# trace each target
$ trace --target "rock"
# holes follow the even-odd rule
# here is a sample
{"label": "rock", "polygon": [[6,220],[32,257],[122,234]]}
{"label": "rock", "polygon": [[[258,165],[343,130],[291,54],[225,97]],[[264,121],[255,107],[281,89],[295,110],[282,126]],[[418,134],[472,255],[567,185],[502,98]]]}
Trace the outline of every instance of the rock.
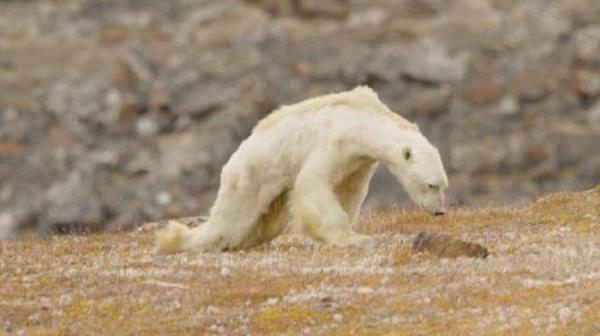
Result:
{"label": "rock", "polygon": [[6,212],[0,212],[0,241],[8,240],[14,237],[15,231],[17,227],[17,222],[15,217],[12,213]]}
{"label": "rock", "polygon": [[466,75],[467,65],[467,58],[463,55],[451,57],[446,50],[430,41],[415,43],[408,47],[384,46],[377,51],[369,66],[370,72],[382,79],[388,81],[398,79],[401,75],[405,75],[413,79],[426,82],[439,83],[450,83],[462,81]]}
{"label": "rock", "polygon": [[589,132],[582,132],[577,130],[577,127],[570,130],[561,130],[552,132],[551,135],[556,141],[554,142],[556,146],[555,155],[553,158],[557,168],[564,173],[569,172],[574,165],[581,162],[585,162],[585,166],[579,168],[578,173],[577,180],[580,186],[592,185],[596,183],[598,179],[598,172],[600,169],[600,156],[588,153],[597,153],[597,148],[600,141],[600,132],[595,131]]}
{"label": "rock", "polygon": [[171,95],[168,90],[162,89],[151,91],[148,97],[148,108],[151,112],[154,111],[159,111],[168,112],[172,107],[172,100]]}
{"label": "rock", "polygon": [[211,158],[210,145],[206,143],[208,139],[198,130],[190,130],[190,131],[178,133],[167,136],[161,137],[159,146],[161,154],[159,160],[161,169],[160,174],[165,177],[174,179],[179,178],[185,174],[191,174],[195,172],[200,178],[201,174],[202,168],[211,165]]}
{"label": "rock", "polygon": [[420,89],[415,92],[410,94],[405,100],[405,105],[402,109],[402,114],[406,113],[421,117],[433,118],[443,113],[447,110],[451,92],[448,87],[444,87],[440,88],[428,88]]}
{"label": "rock", "polygon": [[549,77],[547,74],[534,71],[530,73],[522,72],[511,81],[511,89],[522,103],[528,104],[537,103],[545,99],[551,92],[550,86],[554,79]]}
{"label": "rock", "polygon": [[120,165],[121,157],[121,153],[108,149],[104,150],[101,150],[90,152],[86,159],[90,161],[91,165],[94,167],[98,167],[112,169],[117,169]]}
{"label": "rock", "polygon": [[140,83],[140,79],[136,74],[126,61],[122,59],[117,59],[113,66],[112,83],[119,86],[134,86]]}
{"label": "rock", "polygon": [[570,82],[574,90],[576,90],[579,94],[592,97],[595,96],[600,95],[600,71],[582,71],[581,70],[572,74]]}
{"label": "rock", "polygon": [[284,16],[292,16],[295,12],[295,8],[293,0],[245,0],[248,2],[257,4],[269,12],[275,15]]}
{"label": "rock", "polygon": [[303,16],[311,18],[317,17],[324,18],[328,18],[341,19],[346,17],[350,11],[348,0],[298,0],[298,12]]}
{"label": "rock", "polygon": [[234,97],[234,93],[231,90],[225,89],[219,85],[199,85],[191,90],[183,97],[179,101],[175,108],[175,112],[178,114],[189,116],[194,119],[199,120],[205,119],[218,110],[222,108]]}
{"label": "rock", "polygon": [[120,26],[108,26],[100,31],[100,35],[99,38],[100,42],[110,44],[119,44],[124,42],[132,36],[132,32],[125,28]]}
{"label": "rock", "polygon": [[18,143],[12,142],[1,142],[0,140],[0,157],[10,156],[14,156],[20,153],[21,149],[21,147]]}
{"label": "rock", "polygon": [[489,254],[488,250],[480,244],[470,242],[466,242],[455,238],[449,235],[424,232],[418,233],[413,242],[413,250],[416,252],[427,252],[441,258],[455,258],[463,256],[478,258],[486,258]]}
{"label": "rock", "polygon": [[295,15],[308,18],[316,18],[341,19],[346,17],[350,11],[350,8],[348,0],[246,0],[247,2],[256,4],[272,14],[279,16],[290,16]]}
{"label": "rock", "polygon": [[372,75],[381,80],[388,82],[394,81],[400,78],[404,73],[404,69],[406,62],[406,56],[403,50],[394,46],[383,46],[377,50],[367,65],[367,72]]}
{"label": "rock", "polygon": [[147,83],[152,79],[153,79],[156,73],[155,65],[148,59],[143,51],[140,47],[136,46],[125,49],[119,57],[114,66],[113,83],[119,85],[134,86],[140,84]]}
{"label": "rock", "polygon": [[157,119],[150,116],[144,116],[146,117],[139,118],[136,123],[135,126],[136,133],[140,136],[145,137],[151,137],[157,135],[160,131],[160,125]]}
{"label": "rock", "polygon": [[600,99],[596,104],[591,107],[587,112],[586,115],[587,120],[591,123],[598,124],[600,124]]}
{"label": "rock", "polygon": [[158,164],[158,160],[156,156],[151,153],[147,150],[141,150],[139,149],[129,155],[129,157],[132,159],[125,164],[124,171],[128,174],[132,176],[142,176],[147,174],[150,172],[155,170]]}
{"label": "rock", "polygon": [[483,105],[492,103],[496,101],[501,98],[503,92],[502,87],[498,84],[492,81],[473,83],[467,86],[464,93],[466,100],[473,104],[479,105]]}
{"label": "rock", "polygon": [[494,110],[496,114],[505,115],[513,115],[519,112],[519,103],[517,99],[513,96],[512,95],[508,95],[504,97],[496,104],[496,106]]}
{"label": "rock", "polygon": [[55,82],[49,87],[46,95],[45,108],[48,108],[59,121],[63,127],[77,134],[88,134],[90,129],[94,129],[99,125],[111,123],[113,117],[110,113],[106,113],[105,99],[108,88],[106,83],[96,80],[74,79],[76,80],[63,80]]}
{"label": "rock", "polygon": [[363,11],[357,11],[351,13],[347,20],[347,24],[352,27],[360,28],[371,27],[378,27],[382,25],[389,17],[388,13],[386,13],[382,8],[376,7],[372,7],[374,8],[369,8]]}
{"label": "rock", "polygon": [[123,53],[122,58],[124,62],[136,77],[136,78],[142,82],[147,82],[151,80],[154,76],[156,71],[155,67],[149,59],[148,59],[140,47],[134,47],[128,49]]}
{"label": "rock", "polygon": [[85,179],[80,173],[73,173],[65,180],[55,182],[45,194],[45,205],[41,219],[43,226],[42,230],[46,232],[58,232],[62,233],[76,231],[84,231],[82,232],[96,231],[100,229],[104,216],[101,204],[92,187],[91,179]]}
{"label": "rock", "polygon": [[596,66],[600,65],[600,25],[594,25],[581,30],[576,34],[575,39],[575,46],[576,54],[579,59],[586,64]]}
{"label": "rock", "polygon": [[465,55],[454,56],[452,57],[440,46],[431,42],[427,42],[416,46],[409,52],[405,69],[405,73],[409,76],[418,80],[429,82],[441,83],[446,82],[458,82],[463,80],[466,75],[467,67],[467,59]]}

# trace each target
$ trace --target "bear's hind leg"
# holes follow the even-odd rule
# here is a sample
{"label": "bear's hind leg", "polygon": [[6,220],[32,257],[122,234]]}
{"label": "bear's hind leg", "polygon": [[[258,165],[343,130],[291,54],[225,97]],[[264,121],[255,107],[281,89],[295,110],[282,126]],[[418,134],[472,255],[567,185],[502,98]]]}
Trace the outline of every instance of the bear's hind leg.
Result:
{"label": "bear's hind leg", "polygon": [[270,241],[281,234],[289,220],[290,216],[287,204],[289,191],[284,191],[273,200],[269,205],[267,209],[258,220],[256,225],[249,234],[240,248],[247,248],[259,245]]}
{"label": "bear's hind leg", "polygon": [[255,175],[247,178],[244,183],[236,183],[236,178],[226,174],[222,180],[217,199],[211,210],[208,222],[194,231],[186,249],[201,251],[209,251],[232,250],[249,247],[255,245],[254,238],[252,232],[255,231],[261,217],[268,209],[271,203],[284,189],[282,181],[272,181],[260,183]]}

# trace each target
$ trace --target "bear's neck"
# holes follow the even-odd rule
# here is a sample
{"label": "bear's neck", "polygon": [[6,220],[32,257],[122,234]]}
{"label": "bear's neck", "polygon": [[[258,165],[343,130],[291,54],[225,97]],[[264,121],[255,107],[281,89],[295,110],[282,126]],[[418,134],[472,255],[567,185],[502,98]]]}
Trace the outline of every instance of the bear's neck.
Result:
{"label": "bear's neck", "polygon": [[419,144],[424,139],[420,132],[414,129],[402,128],[398,126],[385,123],[375,123],[361,128],[353,133],[351,142],[355,145],[353,147],[358,156],[365,156],[380,162],[389,167],[402,165],[402,150],[407,147],[413,147]]}

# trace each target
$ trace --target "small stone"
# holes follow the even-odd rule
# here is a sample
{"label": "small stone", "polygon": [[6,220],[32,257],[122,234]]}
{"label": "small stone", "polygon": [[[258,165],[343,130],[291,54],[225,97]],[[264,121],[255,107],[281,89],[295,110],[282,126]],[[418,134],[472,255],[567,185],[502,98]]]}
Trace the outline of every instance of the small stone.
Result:
{"label": "small stone", "polygon": [[179,100],[175,110],[176,114],[188,116],[196,120],[204,120],[228,104],[232,98],[232,92],[217,85],[201,85],[190,90],[189,94],[185,95]]}
{"label": "small stone", "polygon": [[406,318],[405,318],[402,316],[392,316],[390,320],[391,323],[394,324],[406,323]]}
{"label": "small stone", "polygon": [[341,314],[337,313],[333,315],[333,321],[338,324],[343,322],[343,316]]}
{"label": "small stone", "polygon": [[0,142],[0,157],[5,156],[14,156],[20,153],[21,151],[21,147],[18,143],[12,142]]}
{"label": "small stone", "polygon": [[136,119],[141,108],[141,103],[139,97],[135,94],[131,93],[123,94],[119,101],[120,105],[118,111],[118,120],[122,122],[131,122]]}
{"label": "small stone", "polygon": [[214,314],[219,313],[219,309],[217,307],[210,305],[206,308],[206,313],[209,314]]}
{"label": "small stone", "polygon": [[495,110],[498,114],[505,115],[512,115],[516,114],[519,110],[519,103],[517,99],[513,96],[511,95],[507,95],[499,101],[497,105]]}
{"label": "small stone", "polygon": [[131,34],[129,30],[123,27],[117,26],[108,26],[100,31],[100,42],[110,44],[116,44],[121,43],[125,41],[129,38]]}
{"label": "small stone", "polygon": [[279,300],[278,298],[270,298],[263,304],[267,306],[278,304]]}
{"label": "small stone", "polygon": [[157,135],[160,131],[160,126],[157,120],[149,115],[145,117],[141,118],[136,122],[135,127],[137,134],[143,137],[149,137]]}
{"label": "small stone", "polygon": [[164,206],[170,204],[172,200],[172,195],[168,191],[165,191],[158,193],[155,198],[156,201],[158,205]]}
{"label": "small stone", "polygon": [[395,45],[387,45],[380,48],[372,58],[368,67],[368,72],[385,81],[391,81],[399,79],[401,75],[420,81],[435,83],[453,83],[462,81],[466,75],[467,67],[467,57],[464,55],[450,56],[447,51],[440,46],[429,41],[421,43],[412,43],[412,45],[404,47],[399,47]]}
{"label": "small stone", "polygon": [[117,85],[132,86],[138,84],[139,80],[135,73],[125,61],[120,59],[115,62],[113,67],[112,80],[113,84]]}
{"label": "small stone", "polygon": [[6,212],[2,212],[0,215],[0,241],[9,239],[13,237],[14,231],[16,228],[16,224],[17,222],[15,217],[12,213]]}
{"label": "small stone", "polygon": [[587,118],[590,123],[596,123],[600,124],[600,101],[594,105],[587,111],[586,116]]}
{"label": "small stone", "polygon": [[373,8],[368,8],[364,10],[360,11],[352,12],[349,17],[347,21],[349,26],[354,27],[378,27],[382,25],[389,16],[389,14],[382,8],[375,7]]}
{"label": "small stone", "polygon": [[148,109],[151,111],[168,111],[171,107],[172,101],[170,93],[166,90],[157,90],[150,93],[148,97]]}
{"label": "small stone", "polygon": [[594,25],[587,28],[580,30],[576,35],[575,39],[575,43],[576,53],[579,59],[585,63],[591,65],[600,65],[600,25]]}
{"label": "small stone", "polygon": [[146,56],[140,48],[130,48],[125,51],[122,56],[123,60],[139,80],[146,82],[150,80],[154,77],[154,67]]}
{"label": "small stone", "polygon": [[426,117],[434,117],[442,114],[447,110],[449,102],[450,92],[449,88],[443,88],[422,89],[410,95],[406,98],[407,109],[408,113]]}
{"label": "small stone", "polygon": [[596,71],[579,71],[572,74],[570,80],[570,84],[574,90],[576,90],[579,94],[592,97],[600,94],[600,72]]}
{"label": "small stone", "polygon": [[28,317],[27,324],[30,325],[36,325],[40,323],[40,319],[41,315],[38,313],[31,315]]}
{"label": "small stone", "polygon": [[346,17],[350,11],[349,4],[347,0],[299,0],[298,3],[299,7],[298,9],[301,16],[308,17],[315,17],[326,18],[341,19]]}
{"label": "small stone", "polygon": [[250,2],[256,3],[269,12],[275,15],[284,16],[291,16],[294,12],[294,8],[292,0],[247,0]]}
{"label": "small stone", "polygon": [[357,289],[357,293],[362,294],[372,294],[374,291],[374,289],[369,287],[362,286]]}
{"label": "small stone", "polygon": [[442,49],[439,45],[431,43],[426,43],[415,46],[410,52],[405,69],[405,73],[409,76],[416,79],[428,82],[441,83],[446,82],[451,83],[461,81],[466,76],[467,66],[467,57],[464,55],[450,56],[446,50]]}
{"label": "small stone", "polygon": [[465,99],[473,104],[482,105],[492,103],[498,100],[502,95],[502,88],[495,82],[490,81],[488,82],[484,82],[474,83],[467,86],[465,90]]}
{"label": "small stone", "polygon": [[10,334],[14,329],[11,323],[9,322],[11,321],[6,321],[4,325],[4,329],[5,333]]}
{"label": "small stone", "polygon": [[229,276],[231,274],[231,270],[229,268],[223,267],[220,272],[220,275],[226,277],[224,276]]}

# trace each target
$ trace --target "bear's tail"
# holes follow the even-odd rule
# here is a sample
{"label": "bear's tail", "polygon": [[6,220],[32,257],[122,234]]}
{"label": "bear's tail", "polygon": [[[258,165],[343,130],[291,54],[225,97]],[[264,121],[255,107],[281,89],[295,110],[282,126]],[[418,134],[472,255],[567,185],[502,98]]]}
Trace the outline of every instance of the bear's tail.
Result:
{"label": "bear's tail", "polygon": [[191,238],[191,230],[186,226],[176,221],[169,221],[168,226],[163,230],[155,232],[155,247],[154,252],[160,254],[171,254],[184,250],[184,244]]}

